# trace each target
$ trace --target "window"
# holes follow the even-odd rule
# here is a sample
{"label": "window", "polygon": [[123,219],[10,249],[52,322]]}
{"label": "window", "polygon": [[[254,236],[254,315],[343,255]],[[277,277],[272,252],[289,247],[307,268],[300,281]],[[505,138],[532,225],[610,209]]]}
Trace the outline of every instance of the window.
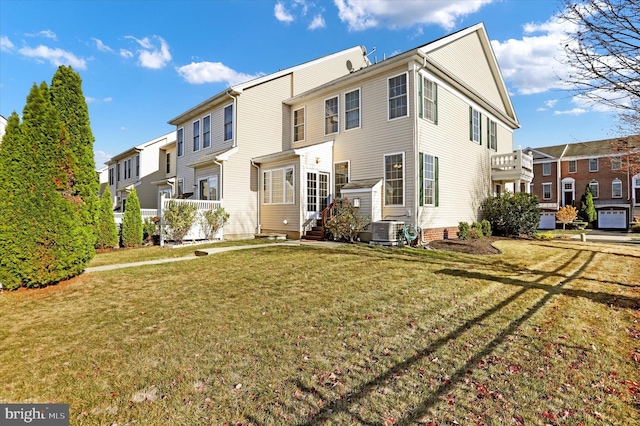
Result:
{"label": "window", "polygon": [[428,120],[437,124],[437,84],[425,78],[420,80],[423,81],[422,90],[422,111],[420,111],[422,117]]}
{"label": "window", "polygon": [[589,171],[592,172],[597,172],[598,170],[598,158],[590,158],[589,161]]}
{"label": "window", "polygon": [[347,130],[360,127],[360,88],[351,92],[345,94],[345,130]]}
{"label": "window", "polygon": [[488,128],[488,140],[487,145],[488,143],[488,148],[493,150],[496,151],[497,149],[497,123],[487,118]]}
{"label": "window", "polygon": [[542,174],[545,176],[549,176],[551,173],[551,163],[543,163],[542,166]]}
{"label": "window", "polygon": [[470,140],[479,144],[481,144],[481,113],[477,110],[471,107],[470,108]]}
{"label": "window", "polygon": [[180,196],[184,194],[184,179],[180,179],[178,180],[177,189],[177,195]]}
{"label": "window", "polygon": [[593,180],[589,183],[589,187],[592,193],[592,195],[594,199],[599,198],[599,185],[597,181]]}
{"label": "window", "polygon": [[403,196],[404,184],[403,167],[404,153],[400,153],[398,154],[384,155],[385,179],[385,205],[403,205]]}
{"label": "window", "polygon": [[233,139],[234,135],[233,134],[233,105],[230,105],[224,108],[224,139],[225,141]]}
{"label": "window", "polygon": [[185,129],[181,128],[177,130],[177,156],[183,156],[184,154],[184,130]]}
{"label": "window", "polygon": [[127,159],[124,163],[124,178],[125,180],[131,178],[131,166],[132,162],[131,159]]}
{"label": "window", "polygon": [[621,180],[616,178],[612,183],[612,198],[621,198],[622,196],[622,182]]}
{"label": "window", "polygon": [[305,109],[301,108],[294,111],[294,115],[293,119],[294,123],[294,142],[303,141],[305,138]]}
{"label": "window", "polygon": [[334,175],[335,193],[335,197],[340,197],[341,189],[345,185],[349,182],[349,163],[347,160],[346,162],[342,162],[334,164]]}
{"label": "window", "polygon": [[420,206],[438,206],[438,158],[431,155],[420,153],[419,158],[420,173],[421,177],[420,182]]}
{"label": "window", "polygon": [[140,155],[137,155],[136,158],[136,177],[139,177],[140,175]]}
{"label": "window", "polygon": [[202,119],[203,132],[203,148],[207,148],[211,146],[211,116],[207,116]]}
{"label": "window", "polygon": [[199,182],[199,196],[201,200],[212,200],[219,201],[218,175],[214,175],[205,179],[201,179]]}
{"label": "window", "polygon": [[328,173],[316,172],[307,172],[307,206],[306,210],[309,212],[321,212],[328,206],[329,175]]}
{"label": "window", "polygon": [[263,172],[263,204],[290,204],[294,203],[294,167],[286,167],[286,168],[270,170]]}
{"label": "window", "polygon": [[197,151],[200,150],[200,122],[199,120],[193,123],[193,151]]}
{"label": "window", "polygon": [[339,128],[338,97],[334,97],[325,101],[325,135],[337,133]]}
{"label": "window", "polygon": [[171,155],[168,151],[166,154],[166,172],[168,175],[171,171]]}
{"label": "window", "polygon": [[620,170],[622,165],[622,161],[621,157],[611,157],[611,170]]}
{"label": "window", "polygon": [[114,183],[114,168],[112,167],[110,168],[109,169],[109,185],[113,185]]}
{"label": "window", "polygon": [[388,116],[390,120],[408,115],[407,84],[407,74],[403,74],[389,79],[388,82]]}
{"label": "window", "polygon": [[576,160],[569,160],[568,163],[568,173],[576,173],[577,171],[577,164]]}
{"label": "window", "polygon": [[543,199],[546,200],[550,200],[551,198],[551,183],[543,183],[542,185]]}
{"label": "window", "polygon": [[117,181],[119,182],[121,179],[121,165],[119,162],[117,165]]}

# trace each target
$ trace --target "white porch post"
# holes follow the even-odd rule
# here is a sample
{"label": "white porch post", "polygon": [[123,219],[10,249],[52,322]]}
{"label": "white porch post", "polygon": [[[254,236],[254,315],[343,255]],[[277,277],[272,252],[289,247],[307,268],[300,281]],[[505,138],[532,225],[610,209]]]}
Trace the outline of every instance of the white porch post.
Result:
{"label": "white porch post", "polygon": [[519,179],[518,178],[515,182],[514,188],[514,192],[516,193],[521,192],[521,180]]}
{"label": "white porch post", "polygon": [[160,247],[164,246],[164,223],[163,214],[164,206],[165,194],[161,192],[160,202],[160,206],[158,211],[160,219]]}

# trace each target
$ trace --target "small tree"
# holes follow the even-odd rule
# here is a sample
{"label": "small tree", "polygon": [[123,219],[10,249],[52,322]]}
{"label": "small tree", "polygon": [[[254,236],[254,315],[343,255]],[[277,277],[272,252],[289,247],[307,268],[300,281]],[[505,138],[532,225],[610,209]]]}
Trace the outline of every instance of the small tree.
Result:
{"label": "small tree", "polygon": [[227,222],[229,218],[229,214],[221,207],[217,207],[214,209],[207,210],[202,212],[201,221],[201,226],[207,240],[210,240],[214,238],[219,229],[223,227]]}
{"label": "small tree", "polygon": [[162,222],[168,240],[171,240],[177,243],[181,243],[184,238],[188,233],[195,221],[198,209],[195,204],[177,202],[171,199],[168,204],[167,208],[163,213]]}
{"label": "small tree", "polygon": [[486,218],[490,224],[490,228],[494,235],[511,236],[525,235],[529,236],[533,235],[536,231],[540,221],[540,211],[537,196],[523,192],[515,193],[506,192],[498,196],[486,198],[484,205],[484,211]]}
{"label": "small tree", "polygon": [[114,220],[113,207],[113,201],[108,185],[104,191],[100,199],[99,210],[99,217],[96,228],[97,234],[97,240],[96,247],[99,249],[117,247],[118,243],[118,230]]}
{"label": "small tree", "polygon": [[122,243],[124,247],[135,247],[141,245],[143,238],[143,229],[142,218],[140,208],[140,203],[134,188],[127,197],[122,225]]}
{"label": "small tree", "polygon": [[594,206],[593,197],[591,190],[589,185],[587,185],[584,193],[581,198],[580,207],[578,215],[581,219],[590,224],[594,222],[597,218],[597,213]]}
{"label": "small tree", "polygon": [[336,199],[335,214],[328,219],[324,229],[331,234],[332,238],[336,241],[354,242],[357,237],[358,233],[364,231],[370,222],[370,218],[358,214],[357,208],[346,199]]}
{"label": "small tree", "polygon": [[574,221],[577,217],[577,210],[572,206],[566,206],[560,208],[556,214],[556,219],[563,224],[563,233],[565,230],[566,224]]}

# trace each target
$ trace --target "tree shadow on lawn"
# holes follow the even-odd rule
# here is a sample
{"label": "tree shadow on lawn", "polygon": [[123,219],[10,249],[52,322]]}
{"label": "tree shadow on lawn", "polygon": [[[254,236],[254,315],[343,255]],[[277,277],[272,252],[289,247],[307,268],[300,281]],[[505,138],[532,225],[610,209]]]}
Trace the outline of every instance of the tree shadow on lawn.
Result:
{"label": "tree shadow on lawn", "polygon": [[[457,369],[441,384],[412,410],[404,413],[403,417],[397,420],[396,424],[409,425],[419,420],[455,386],[460,383],[470,370],[483,359],[491,354],[511,336],[526,322],[552,300],[554,296],[561,295],[578,298],[587,298],[596,302],[610,304],[623,308],[638,308],[638,300],[631,298],[624,298],[601,292],[594,293],[563,288],[582,275],[597,253],[593,250],[575,271],[566,276],[560,273],[581,257],[585,252],[578,252],[563,264],[559,265],[554,271],[540,273],[540,277],[533,282],[525,281],[513,278],[503,278],[472,271],[451,269],[444,269],[437,272],[446,275],[492,281],[511,286],[521,286],[520,290],[426,346],[404,361],[394,365],[374,378],[341,395],[326,398],[319,390],[308,386],[298,379],[292,379],[288,381],[296,386],[297,390],[311,397],[318,396],[326,402],[319,411],[316,407],[300,425],[313,425],[328,421],[340,414],[346,414],[354,420],[363,424],[372,423],[350,408],[358,406],[366,406],[366,400],[380,388],[391,385],[397,377],[407,373],[410,368],[438,350],[445,347],[460,338],[470,328],[478,326],[495,314],[501,311],[531,291],[544,290],[545,294],[500,332],[461,367]],[[563,278],[557,285],[542,284],[541,281],[549,277]],[[294,415],[294,407],[283,407]]]}

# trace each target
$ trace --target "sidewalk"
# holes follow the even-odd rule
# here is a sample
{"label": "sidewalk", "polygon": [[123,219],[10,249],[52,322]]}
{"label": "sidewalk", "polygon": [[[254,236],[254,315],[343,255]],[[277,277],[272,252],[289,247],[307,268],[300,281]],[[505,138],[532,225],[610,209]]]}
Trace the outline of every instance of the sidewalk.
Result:
{"label": "sidewalk", "polygon": [[[624,231],[614,231],[592,230],[592,231],[585,233],[586,241],[591,241],[617,243],[636,244],[640,245],[640,234],[636,233],[631,233]],[[581,234],[573,234],[570,239],[581,239]]]}

